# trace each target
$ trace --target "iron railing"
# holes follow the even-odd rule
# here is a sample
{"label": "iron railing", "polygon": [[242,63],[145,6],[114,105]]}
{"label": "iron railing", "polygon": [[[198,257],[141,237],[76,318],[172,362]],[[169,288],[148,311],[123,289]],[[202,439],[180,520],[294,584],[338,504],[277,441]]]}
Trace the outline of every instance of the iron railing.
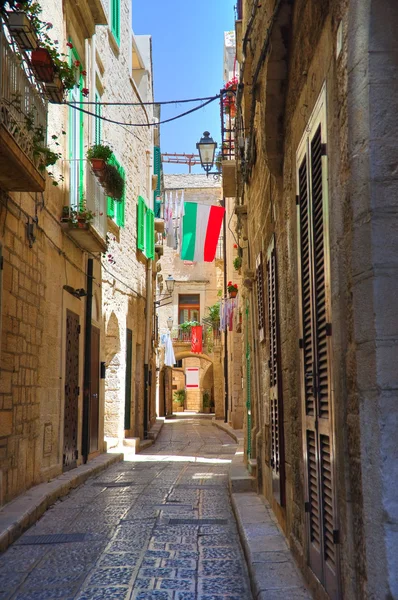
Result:
{"label": "iron railing", "polygon": [[38,130],[42,132],[44,139],[39,141],[40,146],[45,146],[47,133],[47,103],[41,96],[39,92],[29,79],[21,63],[21,59],[16,56],[5,36],[4,30],[0,28],[0,123],[8,132],[31,162],[37,166],[39,157],[35,154],[35,144],[34,137]]}

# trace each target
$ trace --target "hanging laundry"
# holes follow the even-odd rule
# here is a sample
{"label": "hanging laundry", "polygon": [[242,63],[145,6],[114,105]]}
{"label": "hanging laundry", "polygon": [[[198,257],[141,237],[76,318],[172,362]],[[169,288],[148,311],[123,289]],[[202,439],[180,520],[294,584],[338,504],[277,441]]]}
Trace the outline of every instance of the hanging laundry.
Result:
{"label": "hanging laundry", "polygon": [[165,349],[165,357],[164,362],[165,366],[173,367],[176,361],[172,342],[171,337],[169,332],[166,336]]}
{"label": "hanging laundry", "polygon": [[189,202],[184,202],[183,232],[181,258],[183,260],[191,260],[197,262],[212,262],[215,257],[218,242],[222,223],[225,211],[224,207],[205,205]]}

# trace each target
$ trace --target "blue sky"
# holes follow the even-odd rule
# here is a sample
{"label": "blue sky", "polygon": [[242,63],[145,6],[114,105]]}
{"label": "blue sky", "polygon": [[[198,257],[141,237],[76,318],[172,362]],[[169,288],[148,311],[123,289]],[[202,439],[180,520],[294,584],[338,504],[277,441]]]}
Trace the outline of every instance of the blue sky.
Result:
{"label": "blue sky", "polygon": [[[160,101],[211,96],[219,92],[223,85],[223,50],[224,32],[234,28],[234,7],[236,0],[133,0],[133,29],[135,34],[148,34],[152,36],[155,100]],[[171,123],[163,125],[161,131],[161,148],[163,152],[196,153],[196,144],[205,130],[209,130],[213,138],[220,144],[220,130],[219,103],[216,101],[207,107]],[[182,104],[162,107],[162,119],[168,118],[191,108],[195,104]],[[164,164],[164,173],[188,173],[188,166]],[[199,167],[193,167],[193,172],[205,172]]]}

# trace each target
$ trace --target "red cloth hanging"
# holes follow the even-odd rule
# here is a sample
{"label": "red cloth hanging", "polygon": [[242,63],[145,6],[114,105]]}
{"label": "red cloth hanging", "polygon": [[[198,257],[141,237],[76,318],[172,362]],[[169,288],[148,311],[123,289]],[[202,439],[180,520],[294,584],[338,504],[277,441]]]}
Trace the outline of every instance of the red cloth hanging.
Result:
{"label": "red cloth hanging", "polygon": [[191,352],[194,353],[200,354],[203,350],[202,335],[202,326],[192,326],[191,331]]}

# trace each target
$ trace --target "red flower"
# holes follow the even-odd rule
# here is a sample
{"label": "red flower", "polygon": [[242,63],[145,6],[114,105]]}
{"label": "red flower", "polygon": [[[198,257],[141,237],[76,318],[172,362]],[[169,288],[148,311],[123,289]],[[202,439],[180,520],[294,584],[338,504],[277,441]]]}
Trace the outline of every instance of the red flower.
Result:
{"label": "red flower", "polygon": [[81,76],[86,76],[87,74],[87,73],[84,69],[81,74],[83,75]]}
{"label": "red flower", "polygon": [[75,67],[79,67],[81,63],[79,63],[81,62],[77,60],[74,62],[75,66]]}
{"label": "red flower", "polygon": [[87,88],[83,88],[82,90],[82,94],[85,98],[86,97],[89,95],[89,89]]}
{"label": "red flower", "polygon": [[237,249],[238,247],[239,246],[235,243],[233,246],[234,249]]}
{"label": "red flower", "polygon": [[100,211],[99,216],[103,216],[103,214],[105,213],[101,212]]}
{"label": "red flower", "polygon": [[72,49],[73,48],[73,44],[69,42],[65,45],[68,45],[66,46]]}
{"label": "red flower", "polygon": [[53,24],[49,22],[47,23],[46,24],[46,29],[48,30],[53,28]]}

